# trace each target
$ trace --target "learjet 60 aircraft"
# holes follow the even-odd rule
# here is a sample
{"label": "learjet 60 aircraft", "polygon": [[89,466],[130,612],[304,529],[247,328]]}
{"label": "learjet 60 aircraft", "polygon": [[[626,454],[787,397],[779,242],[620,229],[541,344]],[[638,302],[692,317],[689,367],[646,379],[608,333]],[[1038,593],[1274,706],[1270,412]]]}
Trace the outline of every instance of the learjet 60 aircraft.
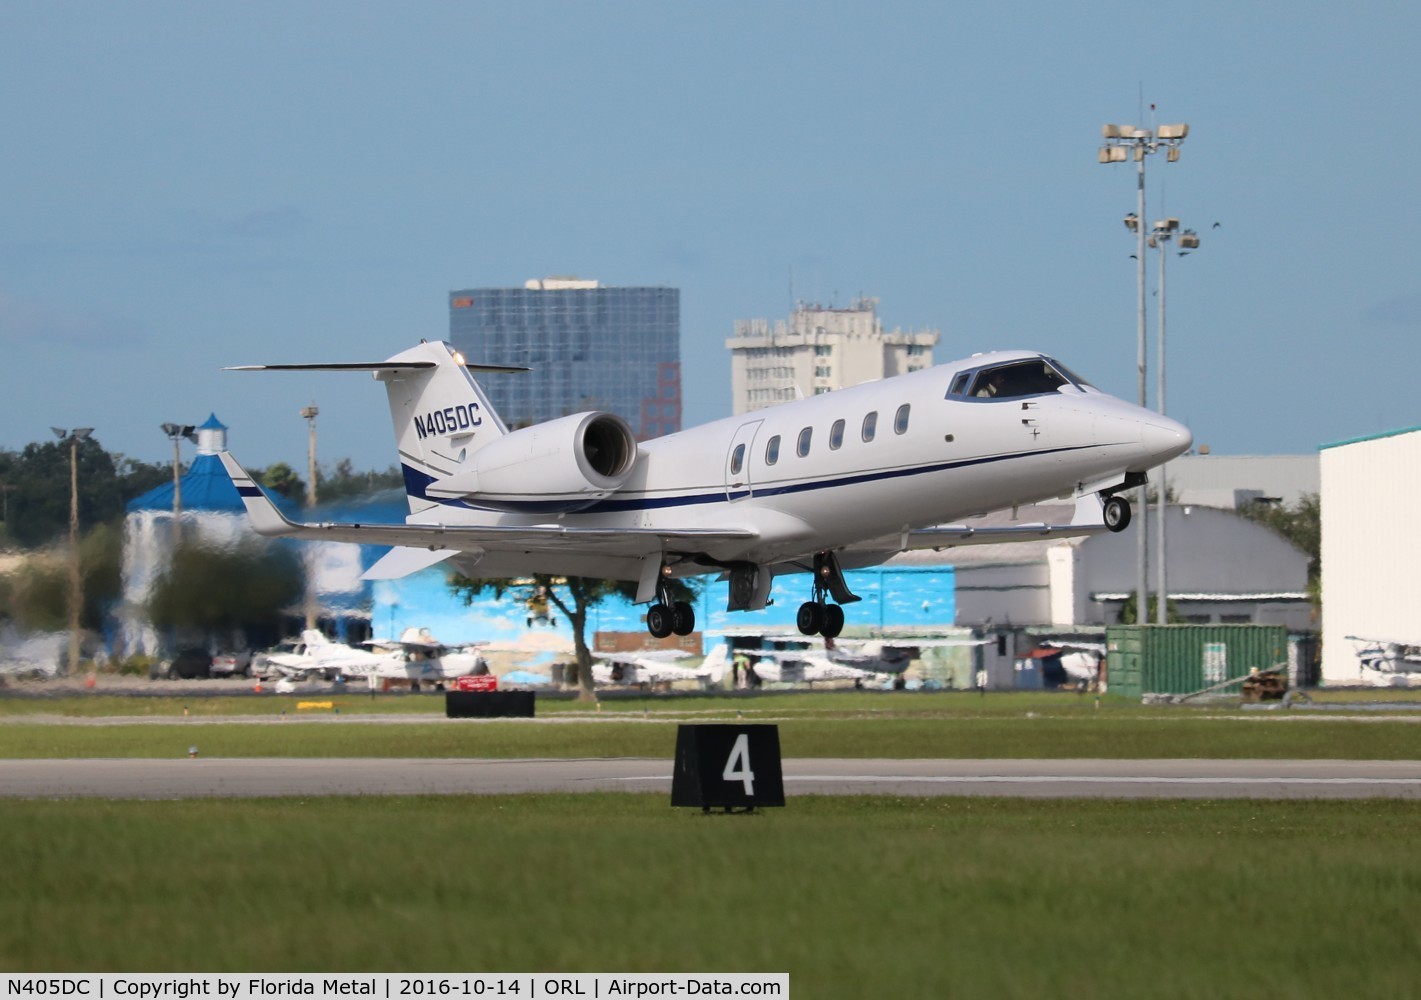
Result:
{"label": "learjet 60 aircraft", "polygon": [[[834,637],[844,627],[842,604],[858,600],[845,583],[844,569],[876,564],[903,550],[1124,529],[1130,518],[1129,502],[1119,493],[1145,483],[1147,470],[1188,450],[1192,435],[1182,424],[1103,393],[1048,356],[1021,351],[985,354],[708,423],[639,444],[625,420],[609,412],[584,412],[510,432],[472,374],[521,371],[469,363],[447,342],[422,342],[384,362],[247,366],[237,370],[368,371],[386,387],[411,512],[403,524],[296,523],[283,515],[228,453],[221,457],[258,533],[395,546],[365,574],[370,579],[397,578],[444,561],[470,577],[505,578],[536,573],[636,581],[652,635],[687,634],[695,628],[693,608],[670,597],[670,579],[713,572],[729,579],[728,611],[765,608],[774,574],[812,572],[811,597],[798,611],[800,632]],[[1073,523],[984,528],[951,521],[1052,498],[1077,498]]]}

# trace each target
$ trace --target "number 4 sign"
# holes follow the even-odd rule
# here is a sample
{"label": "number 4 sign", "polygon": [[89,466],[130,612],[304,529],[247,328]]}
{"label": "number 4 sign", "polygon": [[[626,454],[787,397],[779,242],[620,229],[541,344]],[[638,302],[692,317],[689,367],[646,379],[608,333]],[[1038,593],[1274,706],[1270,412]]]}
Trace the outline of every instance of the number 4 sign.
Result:
{"label": "number 4 sign", "polygon": [[672,806],[700,807],[705,811],[715,808],[752,810],[756,807],[785,806],[783,781],[777,725],[681,725],[678,730],[672,792]]}

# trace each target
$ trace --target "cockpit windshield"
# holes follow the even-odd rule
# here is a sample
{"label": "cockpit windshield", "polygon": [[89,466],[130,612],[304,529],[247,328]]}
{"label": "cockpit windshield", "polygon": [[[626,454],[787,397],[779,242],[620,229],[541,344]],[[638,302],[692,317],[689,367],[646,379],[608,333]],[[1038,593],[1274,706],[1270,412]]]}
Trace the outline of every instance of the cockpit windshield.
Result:
{"label": "cockpit windshield", "polygon": [[982,368],[974,372],[961,373],[954,379],[948,395],[972,398],[1013,398],[1054,392],[1066,385],[1091,387],[1063,366],[1049,358],[1037,357]]}

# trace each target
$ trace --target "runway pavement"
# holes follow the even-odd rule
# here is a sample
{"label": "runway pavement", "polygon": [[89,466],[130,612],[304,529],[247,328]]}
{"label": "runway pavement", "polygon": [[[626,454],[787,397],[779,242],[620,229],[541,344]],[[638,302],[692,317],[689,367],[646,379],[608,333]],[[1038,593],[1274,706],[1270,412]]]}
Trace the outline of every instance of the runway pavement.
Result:
{"label": "runway pavement", "polygon": [[[672,763],[669,759],[622,758],[560,760],[199,758],[173,759],[14,759],[0,762],[0,797],[148,799],[346,795],[465,795],[609,791],[670,795]],[[841,794],[1063,798],[1421,798],[1421,761],[1257,760],[943,760],[788,759],[783,762],[786,795]]]}

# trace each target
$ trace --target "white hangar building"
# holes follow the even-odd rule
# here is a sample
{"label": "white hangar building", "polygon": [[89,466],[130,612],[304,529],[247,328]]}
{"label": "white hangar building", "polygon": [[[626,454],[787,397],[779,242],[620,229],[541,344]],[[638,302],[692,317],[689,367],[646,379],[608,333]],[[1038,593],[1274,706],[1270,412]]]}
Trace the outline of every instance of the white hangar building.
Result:
{"label": "white hangar building", "polygon": [[[953,565],[955,573],[956,623],[961,626],[1006,625],[1097,626],[1116,623],[1121,606],[1135,593],[1138,519],[1126,532],[1077,538],[966,546],[897,557],[893,564],[908,560]],[[1171,505],[1167,510],[1166,538],[1169,599],[1187,622],[1280,624],[1299,632],[1316,628],[1307,594],[1308,556],[1277,533],[1230,510],[1192,505]],[[1019,520],[1062,524],[1071,520],[1071,506],[1045,504],[1019,510]],[[1150,590],[1155,588],[1154,546],[1151,542]],[[984,526],[1003,516],[999,513],[980,520]]]}
{"label": "white hangar building", "polygon": [[1406,679],[1404,674],[1364,669],[1357,653],[1368,645],[1391,647],[1398,654],[1421,643],[1421,524],[1413,515],[1421,489],[1421,428],[1415,428],[1324,446],[1321,452],[1321,539],[1323,610],[1322,676],[1324,684],[1395,683]]}

